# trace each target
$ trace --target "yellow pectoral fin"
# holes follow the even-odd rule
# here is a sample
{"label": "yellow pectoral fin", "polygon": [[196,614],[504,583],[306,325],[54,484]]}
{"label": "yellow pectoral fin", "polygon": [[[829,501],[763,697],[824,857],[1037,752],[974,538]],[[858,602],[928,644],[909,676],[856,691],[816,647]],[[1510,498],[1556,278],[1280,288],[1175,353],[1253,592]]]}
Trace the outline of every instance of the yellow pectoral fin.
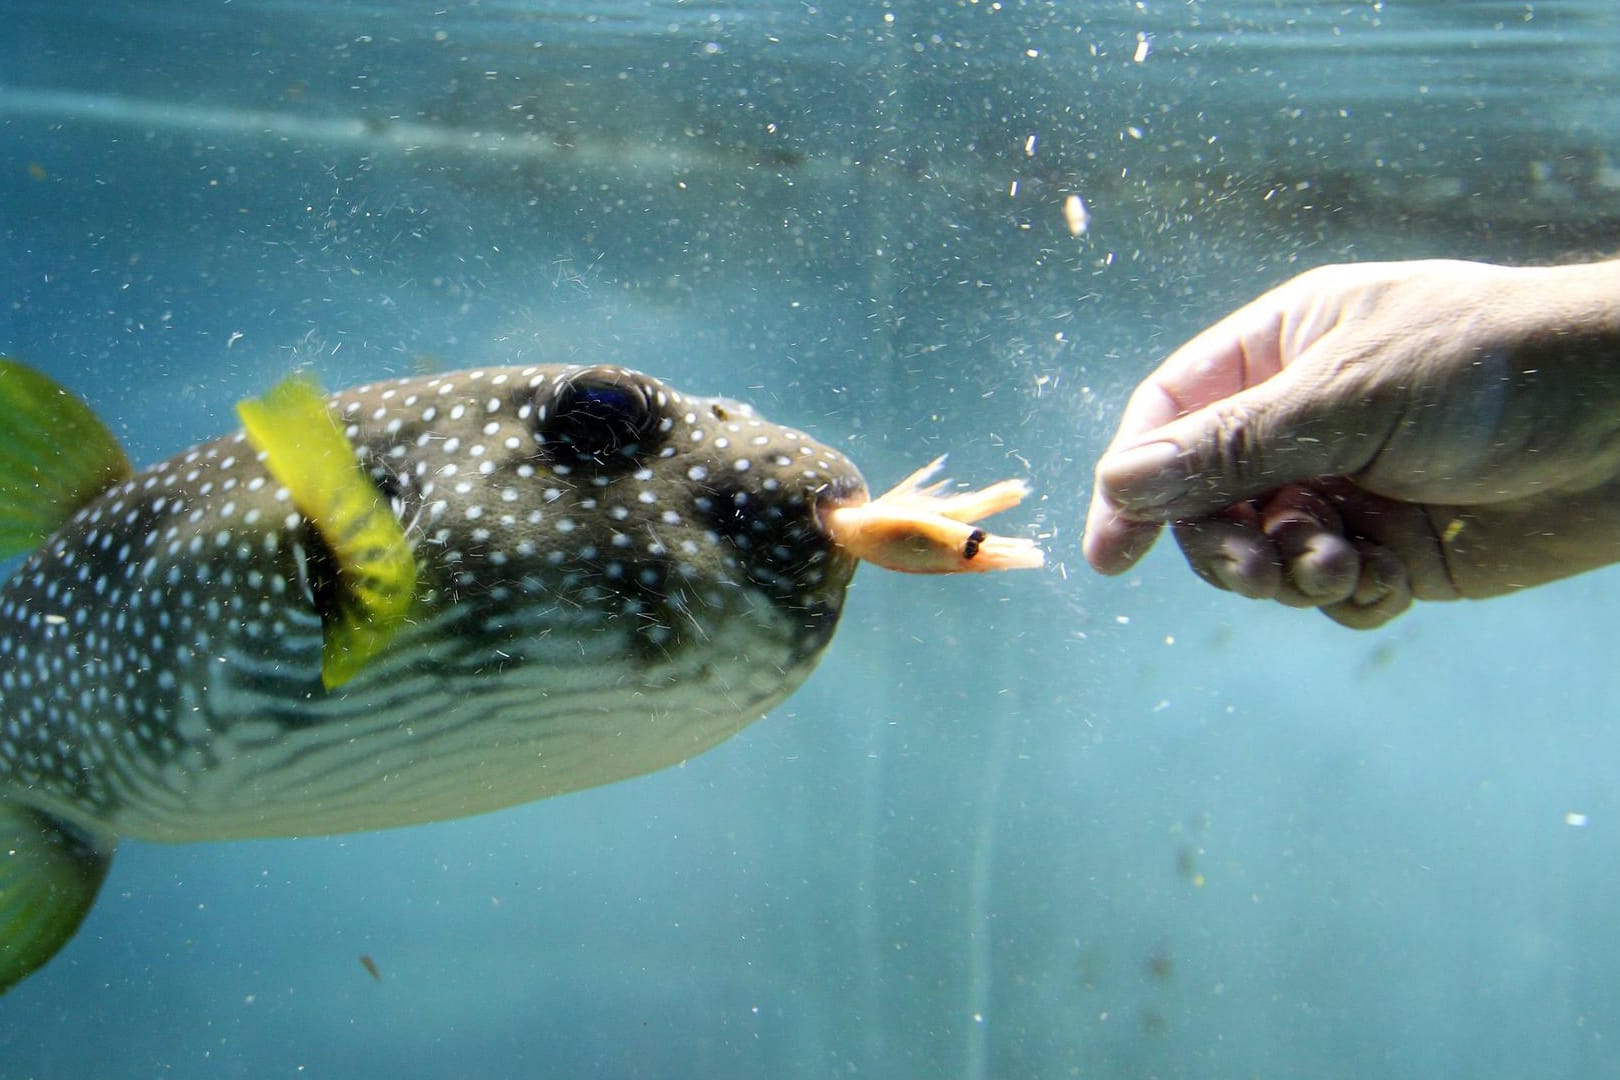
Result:
{"label": "yellow pectoral fin", "polygon": [[130,464],[113,435],[84,403],[46,376],[19,363],[0,358],[0,559],[34,549],[87,502],[132,475]]}
{"label": "yellow pectoral fin", "polygon": [[407,617],[415,590],[417,565],[398,519],[363,471],[319,390],[308,380],[295,377],[283,381],[260,398],[241,402],[237,408],[251,442],[263,455],[268,472],[289,491],[296,507],[313,525],[336,564],[336,595],[329,611],[322,611],[324,644],[322,678],[327,689],[347,682],[388,645]]}

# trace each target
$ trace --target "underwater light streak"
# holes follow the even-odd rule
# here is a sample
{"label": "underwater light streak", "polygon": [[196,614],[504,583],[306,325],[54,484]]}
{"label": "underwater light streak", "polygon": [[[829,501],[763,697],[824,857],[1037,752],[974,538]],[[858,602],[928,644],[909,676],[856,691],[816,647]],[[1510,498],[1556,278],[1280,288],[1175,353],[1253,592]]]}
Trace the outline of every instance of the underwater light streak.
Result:
{"label": "underwater light streak", "polygon": [[28,90],[0,87],[0,118],[24,117],[193,133],[205,133],[297,143],[352,147],[371,152],[432,153],[534,162],[557,161],[575,165],[690,172],[737,165],[738,155],[655,142],[570,135],[564,144],[547,133],[479,130],[389,118],[365,118],[306,115],[271,110],[181,103],[70,91]]}
{"label": "underwater light streak", "polygon": [[1011,725],[992,724],[990,749],[982,765],[977,805],[978,811],[969,870],[969,897],[966,927],[968,946],[968,1005],[967,1042],[963,1075],[968,1080],[982,1080],[991,1075],[988,1027],[994,989],[993,907],[994,863],[998,824],[998,798],[1006,775]]}

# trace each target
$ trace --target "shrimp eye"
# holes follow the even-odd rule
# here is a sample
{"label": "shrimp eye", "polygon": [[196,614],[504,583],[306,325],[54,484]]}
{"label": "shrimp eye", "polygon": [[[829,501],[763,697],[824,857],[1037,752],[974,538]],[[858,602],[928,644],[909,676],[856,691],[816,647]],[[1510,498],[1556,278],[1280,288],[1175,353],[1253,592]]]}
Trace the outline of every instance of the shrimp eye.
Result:
{"label": "shrimp eye", "polygon": [[631,462],[649,450],[659,437],[658,414],[647,387],[637,375],[616,367],[588,368],[558,381],[537,410],[541,440],[558,458],[575,463],[607,464],[616,460]]}

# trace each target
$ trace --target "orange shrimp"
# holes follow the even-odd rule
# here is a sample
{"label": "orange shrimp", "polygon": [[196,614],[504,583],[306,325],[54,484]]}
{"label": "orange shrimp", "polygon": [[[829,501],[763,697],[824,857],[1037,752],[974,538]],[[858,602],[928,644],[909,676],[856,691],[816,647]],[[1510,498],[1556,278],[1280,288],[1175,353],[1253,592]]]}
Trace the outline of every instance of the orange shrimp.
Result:
{"label": "orange shrimp", "polygon": [[943,454],[874,500],[854,505],[835,505],[824,508],[819,515],[822,528],[834,543],[855,557],[892,570],[915,573],[950,573],[1043,567],[1045,554],[1031,539],[996,536],[971,523],[1018,505],[1031,490],[1024,480],[1004,480],[981,489],[943,495],[950,480],[929,481],[945,466]]}

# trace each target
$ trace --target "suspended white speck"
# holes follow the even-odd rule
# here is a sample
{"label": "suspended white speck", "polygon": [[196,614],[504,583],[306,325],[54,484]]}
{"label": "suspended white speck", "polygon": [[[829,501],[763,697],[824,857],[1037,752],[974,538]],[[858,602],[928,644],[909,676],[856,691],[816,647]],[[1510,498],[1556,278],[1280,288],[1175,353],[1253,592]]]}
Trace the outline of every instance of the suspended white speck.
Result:
{"label": "suspended white speck", "polygon": [[1063,212],[1066,225],[1072,236],[1078,237],[1088,231],[1090,218],[1089,211],[1083,199],[1077,194],[1070,194],[1066,199],[1063,206]]}

